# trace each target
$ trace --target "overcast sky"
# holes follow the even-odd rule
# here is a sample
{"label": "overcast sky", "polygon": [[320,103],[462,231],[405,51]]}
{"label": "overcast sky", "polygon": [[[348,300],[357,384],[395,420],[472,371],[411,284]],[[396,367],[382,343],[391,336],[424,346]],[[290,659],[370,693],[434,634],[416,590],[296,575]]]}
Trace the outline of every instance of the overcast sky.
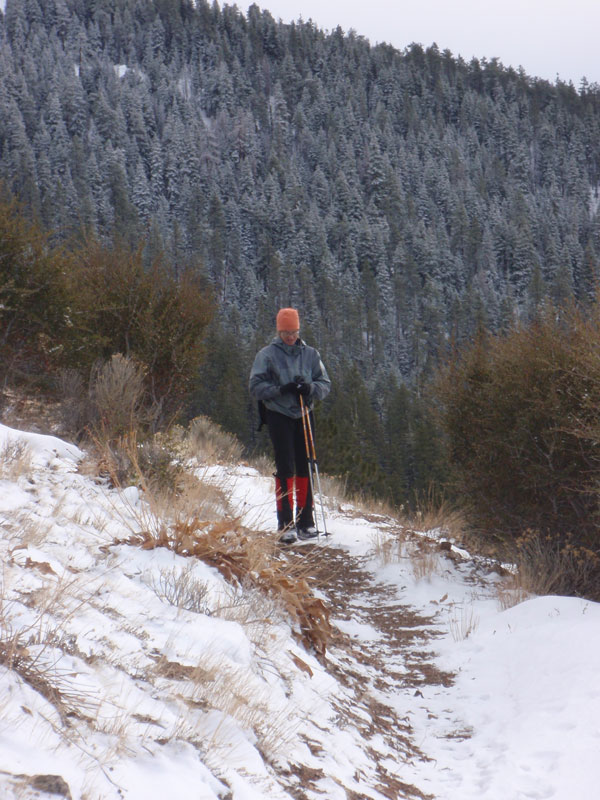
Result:
{"label": "overcast sky", "polygon": [[[473,56],[490,58],[497,57],[506,66],[523,67],[528,74],[554,82],[558,75],[562,81],[572,81],[578,87],[583,76],[591,83],[600,83],[600,0],[499,0],[491,4],[476,0],[347,0],[256,0],[256,4],[284,22],[311,19],[320,28],[331,30],[340,25],[345,32],[351,28],[374,43],[385,41],[401,50],[414,41],[429,47],[435,41],[441,50],[448,49],[456,56],[461,55],[467,62]],[[237,7],[245,13],[251,4],[238,0]],[[235,3],[224,0],[219,5]]]}

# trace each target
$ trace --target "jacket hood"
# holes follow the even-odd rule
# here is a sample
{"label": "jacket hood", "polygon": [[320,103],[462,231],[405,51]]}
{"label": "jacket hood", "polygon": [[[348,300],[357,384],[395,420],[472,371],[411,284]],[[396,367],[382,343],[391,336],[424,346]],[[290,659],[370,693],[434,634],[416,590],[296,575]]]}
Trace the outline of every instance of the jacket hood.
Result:
{"label": "jacket hood", "polygon": [[281,349],[286,353],[291,355],[297,352],[306,346],[305,342],[301,338],[297,339],[293,345],[287,345],[278,335],[272,340],[272,344],[277,346]]}

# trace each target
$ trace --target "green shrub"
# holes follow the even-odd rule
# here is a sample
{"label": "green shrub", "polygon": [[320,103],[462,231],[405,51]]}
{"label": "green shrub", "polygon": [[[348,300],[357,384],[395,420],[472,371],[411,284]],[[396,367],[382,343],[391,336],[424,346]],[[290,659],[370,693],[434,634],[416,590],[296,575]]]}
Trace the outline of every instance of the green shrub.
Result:
{"label": "green shrub", "polygon": [[5,195],[0,186],[0,378],[3,382],[36,381],[57,367],[64,357],[63,339],[68,328],[69,300],[64,274],[64,255],[50,246],[47,234],[35,223],[25,217],[23,208],[15,201]]}
{"label": "green shrub", "polygon": [[203,336],[213,310],[212,297],[199,271],[190,269],[176,277],[165,262],[158,258],[148,267],[144,264],[142,249],[133,250],[125,246],[106,247],[92,241],[73,255],[69,271],[69,283],[73,305],[70,357],[81,368],[89,369],[98,358],[107,359],[116,353],[132,358],[145,370],[147,396],[154,406],[162,411],[159,418],[163,421],[177,412],[191,390],[203,357]]}
{"label": "green shrub", "polygon": [[177,271],[164,258],[157,256],[150,265],[146,263],[142,245],[135,250],[124,244],[105,246],[92,239],[81,244],[67,243],[60,247],[52,246],[48,233],[26,217],[23,207],[3,192],[0,185],[0,383],[35,382],[60,388],[77,417],[76,427],[84,420],[86,413],[75,396],[77,384],[86,385],[95,363],[107,362],[116,354],[133,359],[144,373],[145,405],[153,409],[157,426],[169,420],[188,404],[188,397],[196,385],[199,368],[204,356],[204,334],[213,312],[213,298],[198,263]]}

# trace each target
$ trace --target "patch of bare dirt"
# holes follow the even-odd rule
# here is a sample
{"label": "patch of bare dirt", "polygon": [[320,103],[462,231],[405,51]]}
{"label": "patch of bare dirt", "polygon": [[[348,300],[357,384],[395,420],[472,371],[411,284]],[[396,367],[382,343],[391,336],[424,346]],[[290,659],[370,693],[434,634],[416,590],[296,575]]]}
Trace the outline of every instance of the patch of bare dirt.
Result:
{"label": "patch of bare dirt", "polygon": [[[398,714],[391,699],[402,692],[406,697],[421,696],[423,686],[451,686],[454,675],[441,671],[435,664],[427,644],[440,635],[433,618],[419,614],[415,609],[398,602],[396,588],[376,583],[362,561],[333,546],[303,545],[295,553],[293,548],[287,553],[290,560],[302,559],[313,584],[327,597],[335,633],[329,645],[325,661],[327,668],[346,692],[337,702],[338,728],[352,727],[358,731],[372,760],[372,773],[360,776],[367,786],[389,800],[425,800],[429,797],[418,788],[402,780],[402,764],[429,759],[415,741],[408,716]],[[319,793],[315,782],[323,777],[322,773],[308,774],[305,768],[298,766],[299,784],[295,783],[293,795],[298,800],[306,800],[308,790]],[[365,637],[351,637],[334,625],[337,620],[362,624],[373,633]],[[359,800],[373,796],[346,787],[347,797]],[[388,766],[398,764],[398,769],[393,771]]]}

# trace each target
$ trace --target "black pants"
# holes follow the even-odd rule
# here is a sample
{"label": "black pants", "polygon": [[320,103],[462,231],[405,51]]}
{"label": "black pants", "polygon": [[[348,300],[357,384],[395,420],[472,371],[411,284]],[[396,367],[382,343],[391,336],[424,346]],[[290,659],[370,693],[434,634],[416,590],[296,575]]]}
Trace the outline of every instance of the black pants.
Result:
{"label": "black pants", "polygon": [[[313,511],[313,501],[309,477],[309,466],[302,418],[295,419],[271,410],[267,409],[267,423],[270,436],[274,449],[278,528],[283,529],[289,526],[295,521],[299,527],[309,527],[314,524]],[[311,411],[309,416],[314,437],[314,418]],[[294,498],[295,487],[295,515],[293,511]]]}

